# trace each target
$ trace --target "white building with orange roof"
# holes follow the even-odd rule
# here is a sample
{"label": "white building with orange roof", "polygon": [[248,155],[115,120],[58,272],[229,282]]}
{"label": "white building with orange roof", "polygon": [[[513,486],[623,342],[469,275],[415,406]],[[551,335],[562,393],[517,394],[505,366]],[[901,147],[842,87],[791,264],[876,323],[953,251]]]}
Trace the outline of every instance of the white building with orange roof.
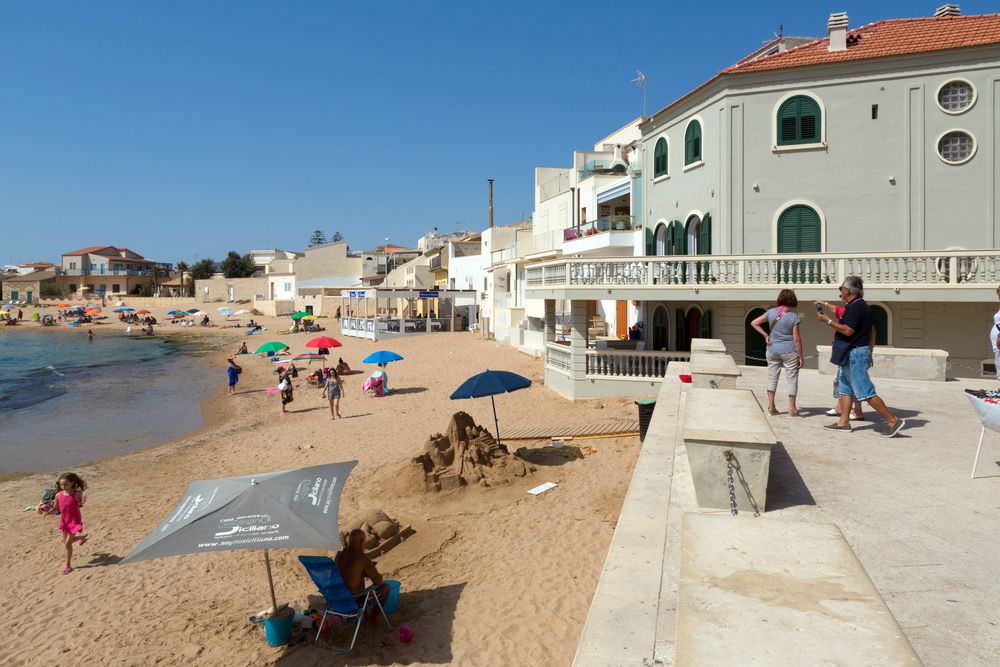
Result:
{"label": "white building with orange roof", "polygon": [[[569,396],[648,394],[670,361],[686,357],[693,336],[722,338],[739,363],[761,363],[765,342],[748,325],[785,288],[795,289],[802,304],[807,365],[817,367],[816,346],[829,343],[830,330],[813,324],[808,301],[837,299],[837,287],[847,274],[863,277],[882,346],[945,350],[949,356],[949,375],[977,375],[980,361],[991,356],[986,334],[995,306],[1000,270],[1000,14],[962,16],[957,5],[945,5],[932,16],[884,20],[852,29],[845,13],[829,16],[826,37],[810,40],[778,38],[641,122],[641,204],[629,210],[642,230],[643,248],[592,255],[568,252],[564,242],[558,257],[526,267],[526,299],[542,299],[547,384]],[[641,341],[596,341],[592,332],[595,304],[610,301],[634,304],[643,327]],[[555,327],[561,314],[567,318],[565,341]]]}

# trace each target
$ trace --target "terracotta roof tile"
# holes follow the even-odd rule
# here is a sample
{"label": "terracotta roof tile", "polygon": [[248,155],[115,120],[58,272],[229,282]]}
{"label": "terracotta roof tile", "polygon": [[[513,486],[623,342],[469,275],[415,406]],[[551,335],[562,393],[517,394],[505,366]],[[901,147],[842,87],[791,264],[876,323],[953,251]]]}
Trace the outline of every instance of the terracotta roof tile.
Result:
{"label": "terracotta roof tile", "polygon": [[848,46],[845,51],[833,52],[828,51],[829,38],[821,38],[788,50],[724,69],[721,73],[741,73],[772,70],[938,51],[1000,43],[1000,14],[910,18],[883,20],[848,31]]}
{"label": "terracotta roof tile", "polygon": [[113,248],[113,246],[93,246],[74,251],[62,254],[65,256],[79,256],[83,255],[97,252],[109,248]]}
{"label": "terracotta roof tile", "polygon": [[743,60],[721,71],[713,77],[660,110],[642,124],[647,125],[651,120],[722,77],[754,72],[771,71],[816,65],[842,63],[869,59],[916,54],[995,44],[1000,43],[1000,13],[976,15],[890,19],[876,22],[848,31],[849,45],[845,51],[828,52],[829,37],[817,39],[781,52],[748,61]]}

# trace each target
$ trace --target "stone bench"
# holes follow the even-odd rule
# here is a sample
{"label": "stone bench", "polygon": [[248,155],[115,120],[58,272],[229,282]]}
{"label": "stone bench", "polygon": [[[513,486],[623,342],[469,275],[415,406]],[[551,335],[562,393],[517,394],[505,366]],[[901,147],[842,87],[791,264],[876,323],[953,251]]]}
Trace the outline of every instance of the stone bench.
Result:
{"label": "stone bench", "polygon": [[724,342],[720,339],[698,338],[691,339],[691,346],[690,350],[692,354],[700,352],[719,354],[726,354],[727,352]]}
{"label": "stone bench", "polygon": [[694,387],[688,390],[683,417],[682,434],[690,466],[698,507],[729,509],[728,473],[727,452],[732,452],[734,468],[733,475],[737,507],[742,511],[764,511],[766,503],[766,491],[769,473],[771,449],[777,441],[760,405],[750,390],[710,389]]}
{"label": "stone bench", "polygon": [[[871,377],[876,378],[939,381],[946,381],[948,355],[946,351],[938,349],[905,348],[876,346],[873,357],[874,365],[870,371]],[[818,358],[818,369],[821,374],[834,375],[837,368],[830,362],[832,347],[827,345],[816,346]]]}
{"label": "stone bench", "polygon": [[738,378],[741,374],[732,356],[725,354],[699,352],[691,354],[690,369],[692,376],[692,385],[696,387],[729,389],[734,389]]}
{"label": "stone bench", "polygon": [[832,524],[779,519],[689,514],[683,516],[676,623],[676,646],[675,665],[704,667],[742,665],[797,666],[806,665],[871,665],[920,666],[921,662],[837,526]]}

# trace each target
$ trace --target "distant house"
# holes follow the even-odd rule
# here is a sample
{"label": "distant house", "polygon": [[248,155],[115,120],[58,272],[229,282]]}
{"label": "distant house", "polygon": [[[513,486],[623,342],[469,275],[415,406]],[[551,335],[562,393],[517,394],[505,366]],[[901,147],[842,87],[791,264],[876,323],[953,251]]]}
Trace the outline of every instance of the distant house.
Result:
{"label": "distant house", "polygon": [[169,279],[171,264],[152,261],[127,248],[119,248],[112,246],[94,246],[62,254],[61,265],[54,271],[61,284],[70,295],[86,296],[91,294],[122,295],[130,293],[139,286],[157,276],[165,281]]}
{"label": "distant house", "polygon": [[44,288],[47,292],[49,287],[58,287],[56,275],[51,269],[24,274],[17,274],[4,277],[2,288],[2,299],[6,304],[11,302],[31,304],[36,302],[43,293]]}

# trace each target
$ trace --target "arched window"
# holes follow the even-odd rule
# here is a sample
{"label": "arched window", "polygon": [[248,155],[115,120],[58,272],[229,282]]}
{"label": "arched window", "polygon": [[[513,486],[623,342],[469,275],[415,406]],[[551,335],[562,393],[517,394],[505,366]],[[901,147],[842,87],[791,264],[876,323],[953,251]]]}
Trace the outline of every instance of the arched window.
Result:
{"label": "arched window", "polygon": [[669,254],[668,230],[667,225],[661,223],[656,227],[655,236],[655,247],[654,251],[657,256],[663,256]]}
{"label": "arched window", "polygon": [[779,146],[817,143],[821,141],[821,113],[819,105],[814,98],[803,95],[796,95],[783,102],[777,112],[777,142]]}
{"label": "arched window", "polygon": [[654,150],[654,159],[653,172],[654,178],[668,174],[668,146],[665,138],[661,137],[656,142]]}
{"label": "arched window", "polygon": [[702,129],[700,121],[696,119],[688,123],[685,133],[685,166],[702,160]]}
{"label": "arched window", "polygon": [[876,330],[876,345],[881,346],[889,346],[889,320],[887,310],[879,305],[870,305],[870,311],[872,323]]}
{"label": "arched window", "polygon": [[777,252],[782,253],[808,253],[821,251],[821,226],[819,214],[811,207],[804,205],[793,205],[784,210],[779,217],[777,224]]}
{"label": "arched window", "polygon": [[667,308],[662,305],[658,305],[655,309],[653,315],[651,343],[654,350],[667,350],[669,343],[668,337],[669,333],[669,320]]}

